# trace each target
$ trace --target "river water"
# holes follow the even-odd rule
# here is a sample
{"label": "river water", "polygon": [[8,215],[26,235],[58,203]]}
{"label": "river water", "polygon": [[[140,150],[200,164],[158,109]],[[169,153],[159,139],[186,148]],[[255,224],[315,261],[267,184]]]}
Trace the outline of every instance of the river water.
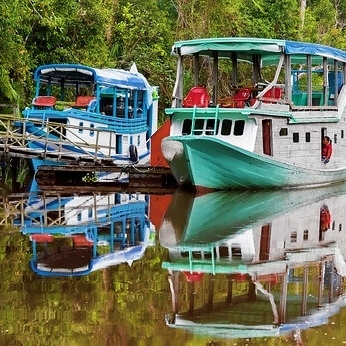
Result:
{"label": "river water", "polygon": [[165,194],[150,194],[115,192],[60,192],[40,190],[33,181],[25,190],[2,192],[0,211],[0,266],[2,276],[0,310],[0,345],[232,345],[315,345],[319,344],[340,345],[346,343],[346,299],[345,290],[346,262],[346,184],[327,188],[287,191],[216,192],[198,196],[191,192],[179,189]]}

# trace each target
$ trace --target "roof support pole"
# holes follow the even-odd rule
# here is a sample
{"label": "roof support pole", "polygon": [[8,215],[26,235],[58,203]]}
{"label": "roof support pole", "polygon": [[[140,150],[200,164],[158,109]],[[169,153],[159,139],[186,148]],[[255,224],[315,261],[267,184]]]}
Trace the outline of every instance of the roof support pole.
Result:
{"label": "roof support pole", "polygon": [[218,92],[218,87],[217,89],[218,81],[218,52],[216,51],[214,52],[213,53],[213,82],[212,80],[213,86],[213,93],[212,97],[213,105],[215,105],[217,104]]}
{"label": "roof support pole", "polygon": [[200,69],[199,54],[197,53],[193,55],[193,59],[194,77],[194,85],[197,86],[199,85],[199,75]]}
{"label": "roof support pole", "polygon": [[182,102],[183,98],[183,57],[179,54],[177,62],[176,81],[176,82],[174,86],[172,97],[172,107],[181,107]]}
{"label": "roof support pole", "polygon": [[310,54],[309,53],[306,57],[307,61],[307,106],[312,106],[312,70],[311,72],[312,66],[312,59]]}
{"label": "roof support pole", "polygon": [[261,59],[260,55],[257,54],[253,56],[253,80],[252,82],[254,86],[258,83],[261,77],[260,68],[260,59]]}
{"label": "roof support pole", "polygon": [[334,105],[337,105],[338,96],[339,92],[338,81],[338,61],[336,60],[334,60]]}
{"label": "roof support pole", "polygon": [[291,102],[292,100],[292,83],[291,78],[292,80],[291,63],[291,56],[289,55],[285,55],[285,97],[288,102]]}
{"label": "roof support pole", "polygon": [[328,105],[328,97],[329,89],[328,72],[328,67],[327,58],[325,57],[323,57],[323,98],[324,102],[323,103],[324,105]]}
{"label": "roof support pole", "polygon": [[232,63],[232,70],[231,83],[232,87],[236,87],[237,85],[237,57],[236,53],[232,53],[231,59]]}

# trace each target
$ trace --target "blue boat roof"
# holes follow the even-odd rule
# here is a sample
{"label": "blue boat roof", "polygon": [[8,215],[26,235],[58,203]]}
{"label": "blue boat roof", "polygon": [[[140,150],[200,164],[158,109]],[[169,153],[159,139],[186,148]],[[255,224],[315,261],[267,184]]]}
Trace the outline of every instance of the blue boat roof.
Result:
{"label": "blue boat roof", "polygon": [[34,80],[43,82],[60,85],[62,79],[65,85],[80,83],[78,85],[88,85],[92,82],[102,85],[109,86],[116,86],[120,88],[135,89],[145,90],[150,87],[148,82],[144,76],[136,71],[135,72],[119,69],[107,68],[103,69],[95,68],[79,64],[51,64],[39,66],[34,73]]}
{"label": "blue boat roof", "polygon": [[297,56],[309,54],[315,56],[330,58],[335,59],[339,61],[346,62],[346,52],[336,48],[319,44],[285,40],[258,38],[236,37],[226,37],[222,38],[212,38],[198,39],[182,41],[178,41],[172,46],[172,54],[191,55],[198,53],[203,56],[212,56],[216,50],[219,54],[219,57],[230,57],[234,51],[241,56],[243,55],[245,60],[251,60],[247,57],[257,54],[264,56],[277,55],[284,53]]}

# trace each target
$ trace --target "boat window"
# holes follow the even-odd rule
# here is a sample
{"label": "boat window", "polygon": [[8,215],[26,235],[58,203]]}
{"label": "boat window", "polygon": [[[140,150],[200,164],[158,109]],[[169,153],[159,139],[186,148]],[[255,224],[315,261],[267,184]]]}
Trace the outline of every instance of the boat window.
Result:
{"label": "boat window", "polygon": [[231,250],[232,254],[232,257],[239,258],[243,257],[242,256],[242,253],[240,244],[232,244]]}
{"label": "boat window", "polygon": [[232,120],[228,119],[225,119],[222,121],[221,134],[222,135],[226,136],[231,134]]}
{"label": "boat window", "polygon": [[136,115],[137,118],[141,118],[143,115],[143,111],[141,103],[139,101]]}
{"label": "boat window", "polygon": [[[216,129],[215,126],[215,119],[208,119],[206,123],[206,135],[216,135],[218,134],[219,120],[217,120]],[[215,134],[214,132],[215,129]]]}
{"label": "boat window", "polygon": [[137,146],[140,146],[140,142],[141,144],[140,139],[140,135],[138,135],[137,138]]}
{"label": "boat window", "polygon": [[219,257],[222,258],[229,258],[229,248],[226,246],[220,246],[219,249]]}
{"label": "boat window", "polygon": [[306,142],[310,142],[311,141],[311,137],[310,132],[306,132],[308,133],[305,133],[305,140]]}
{"label": "boat window", "polygon": [[308,235],[309,231],[306,229],[305,228],[303,235],[303,239],[304,241],[308,240]]}
{"label": "boat window", "polygon": [[296,243],[297,241],[297,231],[292,231],[291,234],[291,243]]}
{"label": "boat window", "polygon": [[128,110],[130,119],[131,118],[139,118],[143,116],[143,108],[144,100],[143,102],[144,96],[144,91],[140,90],[131,90],[129,96],[129,103]]}
{"label": "boat window", "polygon": [[279,134],[281,136],[287,136],[288,134],[288,129],[286,128],[281,128]]}
{"label": "boat window", "polygon": [[90,125],[90,136],[94,136],[94,130],[93,130],[95,126],[92,122]]}
{"label": "boat window", "polygon": [[191,134],[192,120],[190,119],[186,119],[183,121],[182,134],[183,135],[189,135]]}
{"label": "boat window", "polygon": [[78,131],[79,133],[83,133],[83,126],[84,128],[83,122],[79,122],[79,127]]}
{"label": "boat window", "polygon": [[235,136],[239,136],[243,135],[244,132],[245,122],[244,120],[237,120],[236,122],[235,120],[234,131],[235,132],[233,132]]}
{"label": "boat window", "polygon": [[192,259],[202,259],[202,252],[200,251],[193,251],[192,254]]}
{"label": "boat window", "polygon": [[298,143],[299,141],[299,133],[293,133],[293,141],[294,143]]}
{"label": "boat window", "polygon": [[124,118],[125,116],[125,98],[122,96],[120,96],[116,98],[116,116],[119,117]]}
{"label": "boat window", "polygon": [[341,130],[341,138],[344,138],[344,130]]}
{"label": "boat window", "polygon": [[204,119],[196,119],[195,121],[194,130],[193,134],[196,135],[201,135],[203,131],[204,125]]}
{"label": "boat window", "polygon": [[[100,109],[101,113],[105,114],[106,115],[113,115],[113,99],[111,98],[102,98],[100,102]],[[118,114],[117,115],[118,117]]]}
{"label": "boat window", "polygon": [[[206,259],[211,259],[212,257],[212,253],[208,251],[209,252],[204,252],[203,254],[203,258]],[[214,255],[215,257],[215,251],[214,250],[216,249],[213,249]]]}

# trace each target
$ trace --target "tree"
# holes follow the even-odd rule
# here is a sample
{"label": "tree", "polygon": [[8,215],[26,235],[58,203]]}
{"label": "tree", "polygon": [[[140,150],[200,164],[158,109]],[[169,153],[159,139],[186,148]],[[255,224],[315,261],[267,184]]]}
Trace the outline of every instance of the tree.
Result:
{"label": "tree", "polygon": [[168,2],[151,0],[145,1],[131,1],[119,0],[115,9],[115,20],[113,26],[114,30],[112,36],[112,41],[110,55],[116,67],[121,68],[129,68],[134,61],[139,71],[146,76],[151,84],[159,86],[161,111],[160,115],[162,123],[164,116],[163,111],[164,106],[170,102],[173,84],[175,61],[170,57],[170,52],[174,39],[172,32],[175,23],[167,17],[167,10],[172,11],[171,7],[167,8]]}

